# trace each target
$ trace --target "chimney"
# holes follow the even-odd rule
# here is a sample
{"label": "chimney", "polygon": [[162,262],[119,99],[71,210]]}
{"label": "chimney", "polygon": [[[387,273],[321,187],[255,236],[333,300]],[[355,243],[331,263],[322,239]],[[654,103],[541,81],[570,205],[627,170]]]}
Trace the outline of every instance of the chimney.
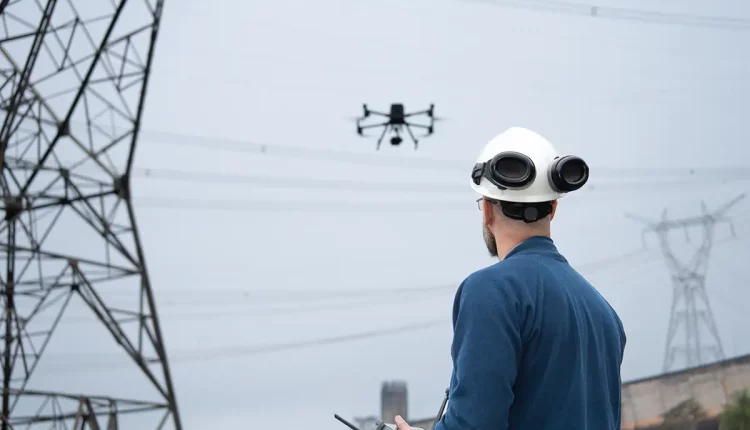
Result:
{"label": "chimney", "polygon": [[407,399],[408,401],[407,389],[407,385],[405,381],[384,381],[381,386],[381,420],[387,423],[393,423],[395,415],[399,415],[408,421],[408,416],[407,412],[408,408]]}

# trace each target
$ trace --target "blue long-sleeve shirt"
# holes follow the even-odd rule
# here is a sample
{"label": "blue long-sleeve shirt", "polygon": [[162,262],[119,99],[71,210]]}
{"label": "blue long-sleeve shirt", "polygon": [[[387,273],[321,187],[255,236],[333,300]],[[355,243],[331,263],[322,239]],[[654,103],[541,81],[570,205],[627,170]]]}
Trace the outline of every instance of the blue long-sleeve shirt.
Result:
{"label": "blue long-sleeve shirt", "polygon": [[615,430],[620,428],[621,388],[620,370],[626,339],[620,319],[608,303],[567,261],[558,251],[552,240],[546,237],[535,236],[518,245],[500,262],[470,275],[460,286],[455,297],[453,313],[454,338],[451,351],[453,364],[447,409],[433,430]]}

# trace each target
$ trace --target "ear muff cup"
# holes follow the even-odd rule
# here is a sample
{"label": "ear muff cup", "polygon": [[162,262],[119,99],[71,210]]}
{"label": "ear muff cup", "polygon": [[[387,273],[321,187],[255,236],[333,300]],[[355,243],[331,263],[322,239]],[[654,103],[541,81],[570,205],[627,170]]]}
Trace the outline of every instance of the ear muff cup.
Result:
{"label": "ear muff cup", "polygon": [[530,185],[536,179],[536,169],[532,159],[523,154],[516,152],[505,152],[498,154],[486,163],[483,176],[496,186],[502,189],[522,189]]}
{"label": "ear muff cup", "polygon": [[566,156],[561,158],[555,159],[549,168],[549,181],[550,185],[555,191],[565,193],[574,191],[580,189],[588,181],[589,175],[589,168],[585,161],[579,157],[573,156]]}

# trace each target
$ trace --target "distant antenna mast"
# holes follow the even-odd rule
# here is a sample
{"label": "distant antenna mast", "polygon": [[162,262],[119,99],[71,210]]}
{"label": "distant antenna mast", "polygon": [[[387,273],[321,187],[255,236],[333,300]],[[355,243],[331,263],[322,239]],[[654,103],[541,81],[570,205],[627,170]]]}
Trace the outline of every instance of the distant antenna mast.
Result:
{"label": "distant antenna mast", "polygon": [[[733,236],[735,232],[730,220],[724,216],[729,209],[744,198],[746,194],[742,194],[710,214],[702,201],[702,216],[673,220],[668,220],[666,208],[663,212],[661,221],[655,222],[632,215],[626,216],[647,225],[643,233],[652,232],[658,236],[661,250],[672,276],[673,294],[663,367],[664,373],[674,369],[676,355],[684,355],[686,367],[689,368],[710,362],[724,359],[724,353],[705,287],[705,281],[715,225],[721,222],[728,222]],[[700,226],[703,233],[702,241],[690,261],[681,261],[673,253],[669,243],[669,231],[683,229],[689,241],[688,228]],[[680,329],[684,330],[684,343],[677,339],[677,334]]]}

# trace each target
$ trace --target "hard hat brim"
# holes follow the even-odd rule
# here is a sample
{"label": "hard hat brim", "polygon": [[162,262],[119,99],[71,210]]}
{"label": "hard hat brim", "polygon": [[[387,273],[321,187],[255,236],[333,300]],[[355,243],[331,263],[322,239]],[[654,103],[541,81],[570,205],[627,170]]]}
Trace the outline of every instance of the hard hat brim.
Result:
{"label": "hard hat brim", "polygon": [[537,194],[530,194],[526,191],[522,190],[502,190],[492,184],[484,185],[490,182],[483,178],[478,186],[473,181],[469,181],[472,189],[479,194],[490,199],[505,201],[519,203],[539,203],[557,200],[565,196],[567,193],[559,193],[554,191]]}

